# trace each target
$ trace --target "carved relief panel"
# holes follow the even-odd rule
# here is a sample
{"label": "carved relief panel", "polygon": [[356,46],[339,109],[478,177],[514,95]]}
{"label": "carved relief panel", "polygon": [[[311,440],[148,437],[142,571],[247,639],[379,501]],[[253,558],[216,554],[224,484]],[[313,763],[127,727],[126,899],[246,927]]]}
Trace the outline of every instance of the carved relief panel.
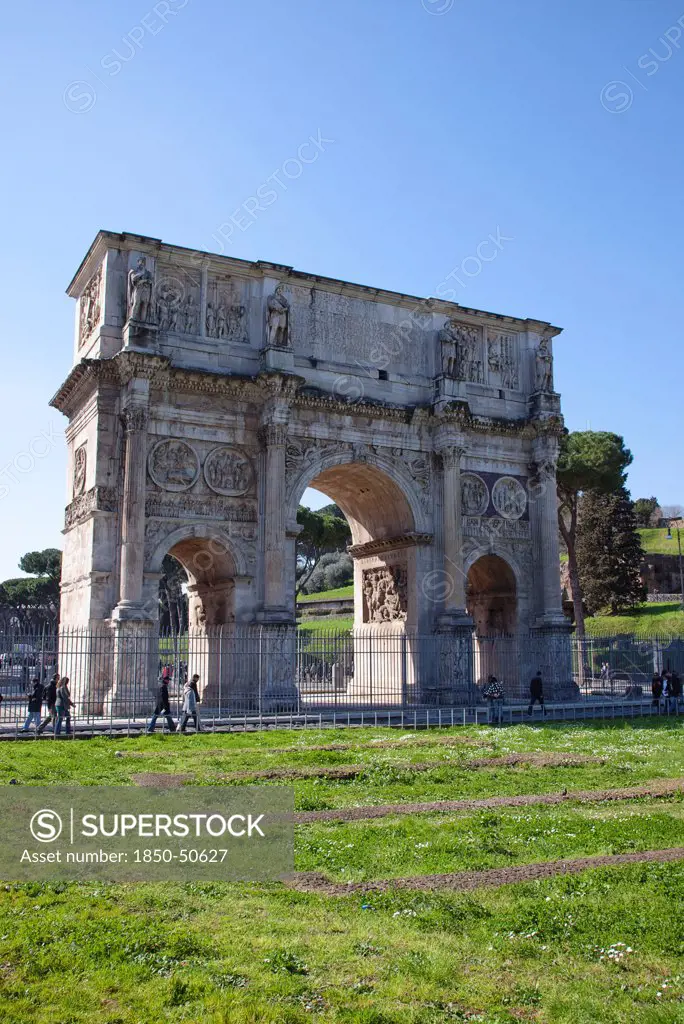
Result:
{"label": "carved relief panel", "polygon": [[504,389],[518,390],[520,385],[518,339],[518,334],[498,333],[489,329],[487,343],[487,384]]}
{"label": "carved relief panel", "polygon": [[199,325],[200,305],[200,276],[198,272],[171,265],[158,264],[155,291],[155,307],[156,321],[161,331],[198,335],[200,331]]}
{"label": "carved relief panel", "polygon": [[77,448],[74,455],[73,484],[73,497],[75,498],[83,494],[85,489],[87,461],[87,447],[85,444]]}
{"label": "carved relief panel", "polygon": [[148,457],[148,468],[150,476],[155,483],[164,490],[173,491],[185,491],[192,487],[199,475],[200,469],[200,464],[198,456],[193,447],[186,442],[178,439],[164,439],[153,445]]}
{"label": "carved relief panel", "polygon": [[242,496],[250,490],[254,481],[254,471],[250,460],[243,452],[236,448],[224,445],[214,449],[208,454],[204,463],[204,478],[208,486],[216,493],[227,496]]}
{"label": "carved relief panel", "polygon": [[363,570],[362,575],[363,607],[363,621],[369,623],[379,623],[397,621],[405,621],[407,616],[407,600],[408,576],[406,564],[393,564]]}
{"label": "carved relief panel", "polygon": [[484,383],[483,337],[481,328],[453,320],[446,320],[439,336],[441,349],[442,371],[445,375],[457,379],[474,383]]}
{"label": "carved relief panel", "polygon": [[525,489],[514,477],[505,476],[498,479],[492,489],[492,502],[496,510],[505,520],[518,520],[525,513],[527,506],[527,497]]}
{"label": "carved relief panel", "polygon": [[247,299],[243,282],[229,276],[211,276],[208,281],[205,323],[205,333],[207,337],[248,344]]}
{"label": "carved relief panel", "polygon": [[101,265],[88,283],[80,299],[79,322],[79,345],[83,345],[99,324],[101,317],[101,301],[102,267]]}
{"label": "carved relief panel", "polygon": [[489,505],[489,491],[485,482],[479,475],[472,473],[463,473],[461,477],[461,510],[463,516],[481,516],[486,512]]}

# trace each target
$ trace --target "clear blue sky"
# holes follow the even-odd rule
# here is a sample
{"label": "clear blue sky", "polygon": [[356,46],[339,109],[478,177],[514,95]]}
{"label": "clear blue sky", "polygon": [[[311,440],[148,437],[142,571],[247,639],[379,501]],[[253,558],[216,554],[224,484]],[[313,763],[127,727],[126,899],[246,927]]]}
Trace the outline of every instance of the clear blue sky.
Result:
{"label": "clear blue sky", "polygon": [[[46,405],[71,366],[73,303],[63,292],[98,228],[136,232],[187,246],[220,250],[218,228],[276,172],[278,198],[244,230],[236,228],[226,251],[239,257],[277,261],[304,270],[421,295],[432,294],[449,272],[463,265],[473,274],[478,244],[497,230],[506,238],[497,258],[457,286],[456,300],[467,306],[550,320],[566,329],[556,344],[556,378],[568,427],[622,432],[636,459],[628,480],[634,497],[655,494],[667,504],[684,500],[682,442],[682,205],[684,36],[682,0],[309,0],[227,3],[209,0],[120,0],[115,4],[36,0],[31,6],[10,5],[5,12],[0,76],[5,88],[1,184],[4,203],[2,259],[3,390],[0,465],[16,464],[0,478],[2,529],[0,579],[16,574],[17,559],[26,550],[60,545],[66,482],[63,440],[36,441],[64,428],[65,420]],[[281,168],[318,131],[331,141],[299,177],[288,179]],[[44,458],[19,457],[30,448]]]}

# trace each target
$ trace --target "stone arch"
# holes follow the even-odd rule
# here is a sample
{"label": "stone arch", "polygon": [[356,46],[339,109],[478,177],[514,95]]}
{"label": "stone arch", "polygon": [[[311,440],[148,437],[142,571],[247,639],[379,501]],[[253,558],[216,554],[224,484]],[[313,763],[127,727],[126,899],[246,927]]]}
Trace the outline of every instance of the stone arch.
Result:
{"label": "stone arch", "polygon": [[166,533],[162,540],[157,541],[148,560],[148,577],[155,582],[161,570],[164,557],[169,553],[180,562],[188,576],[189,620],[190,628],[204,631],[211,627],[222,627],[249,616],[251,573],[252,568],[244,548],[224,531],[209,524],[185,524]]}
{"label": "stone arch", "polygon": [[[226,531],[215,526],[193,523],[172,529],[160,540],[156,540],[147,560],[147,571],[154,573],[160,572],[164,557],[177,547],[186,545],[186,557],[190,558],[193,551],[200,551],[203,545],[211,554],[214,547],[222,568],[230,569],[231,575],[247,576],[250,567],[246,553],[234,538],[229,537]],[[195,567],[200,574],[208,572],[201,564]]]}
{"label": "stone arch", "polygon": [[[371,529],[389,536],[407,532],[428,533],[432,530],[431,518],[425,507],[429,502],[422,500],[417,484],[400,460],[376,453],[361,456],[352,449],[347,453],[323,453],[310,459],[294,476],[288,489],[287,522],[294,522],[300,500],[307,487],[316,487],[328,494],[346,514],[352,528],[353,544],[365,543],[371,539],[369,527],[362,525],[363,519],[372,524]],[[378,521],[377,510],[370,508],[373,494],[389,503],[384,506],[385,511],[395,510],[395,525],[390,526],[389,516],[385,515],[386,522],[382,525]]]}
{"label": "stone arch", "polygon": [[[420,583],[431,566],[431,519],[429,513],[429,474],[420,484],[399,458],[353,447],[340,451],[338,446],[334,452],[310,448],[304,455],[305,464],[298,468],[290,483],[287,507],[287,518],[290,525],[295,522],[298,504],[305,489],[310,486],[320,490],[336,502],[349,522],[352,535],[351,553],[354,560],[354,627],[385,631],[425,628],[426,603],[420,600]],[[294,572],[294,550],[290,560]]]}
{"label": "stone arch", "polygon": [[477,636],[511,635],[517,633],[519,612],[518,605],[519,588],[517,575],[514,567],[508,559],[500,554],[491,552],[474,552],[466,563],[465,567],[467,584],[466,589],[466,606],[474,622]]}

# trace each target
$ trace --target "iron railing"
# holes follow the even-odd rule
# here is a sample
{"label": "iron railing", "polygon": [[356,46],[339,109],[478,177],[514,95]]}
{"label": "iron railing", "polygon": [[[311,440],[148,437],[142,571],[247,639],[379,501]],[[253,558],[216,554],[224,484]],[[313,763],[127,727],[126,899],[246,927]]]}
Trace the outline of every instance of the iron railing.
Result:
{"label": "iron railing", "polygon": [[103,728],[144,721],[151,714],[162,669],[168,669],[172,716],[177,719],[182,707],[184,683],[196,672],[202,697],[200,714],[213,721],[284,716],[311,718],[317,714],[338,717],[388,713],[449,714],[449,709],[469,709],[468,716],[482,716],[486,710],[481,690],[490,674],[503,684],[508,708],[521,709],[528,701],[530,676],[541,670],[548,702],[620,703],[650,699],[652,672],[675,668],[684,677],[684,640],[661,636],[645,640],[624,636],[601,639],[554,638],[534,634],[467,637],[456,645],[444,634],[419,634],[401,629],[367,629],[321,632],[272,627],[235,625],[168,636],[141,628],[120,634],[111,629],[0,633],[0,727],[21,728],[27,715],[27,695],[36,676],[45,684],[56,671],[70,678],[74,721]]}

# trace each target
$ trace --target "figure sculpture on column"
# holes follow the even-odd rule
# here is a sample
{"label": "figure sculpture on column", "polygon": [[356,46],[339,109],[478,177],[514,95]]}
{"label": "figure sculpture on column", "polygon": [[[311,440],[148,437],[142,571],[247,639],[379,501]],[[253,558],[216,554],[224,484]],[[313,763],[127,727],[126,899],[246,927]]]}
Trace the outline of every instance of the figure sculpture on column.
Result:
{"label": "figure sculpture on column", "polygon": [[129,320],[146,323],[150,318],[153,280],[152,273],[147,269],[145,257],[139,257],[135,268],[131,269],[128,276],[128,302]]}
{"label": "figure sculpture on column", "polygon": [[553,392],[552,357],[551,353],[548,347],[549,343],[547,338],[541,338],[536,355],[536,389],[541,392]]}
{"label": "figure sculpture on column", "polygon": [[445,376],[455,378],[458,370],[458,335],[451,320],[447,318],[439,334],[440,345],[441,349],[442,372]]}
{"label": "figure sculpture on column", "polygon": [[289,315],[290,305],[283,293],[283,283],[277,285],[275,292],[268,298],[267,307],[268,324],[267,329],[267,347],[284,348],[289,347]]}

